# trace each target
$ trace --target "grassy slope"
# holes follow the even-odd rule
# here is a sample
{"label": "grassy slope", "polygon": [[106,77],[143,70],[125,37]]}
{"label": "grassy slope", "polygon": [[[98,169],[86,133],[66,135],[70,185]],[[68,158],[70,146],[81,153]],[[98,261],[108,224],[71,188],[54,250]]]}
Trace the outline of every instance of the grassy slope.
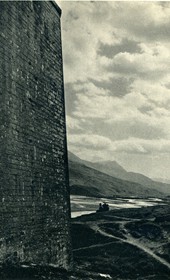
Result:
{"label": "grassy slope", "polygon": [[71,166],[73,162],[82,165],[84,165],[91,168],[101,172],[110,176],[118,178],[122,180],[133,182],[134,182],[150,189],[156,190],[165,194],[166,194],[170,195],[170,184],[167,184],[155,181],[142,174],[132,172],[128,172],[123,168],[115,161],[92,162],[82,160],[73,154],[74,153],[69,152],[69,163]]}
{"label": "grassy slope", "polygon": [[71,194],[84,195],[100,197],[104,197],[123,196],[123,197],[130,196],[147,197],[151,196],[160,197],[161,193],[155,190],[151,190],[139,184],[132,182],[126,181],[113,177],[91,168],[84,165],[85,164],[69,161],[69,170],[70,178]]}
{"label": "grassy slope", "polygon": [[120,210],[111,211],[104,213],[93,214],[73,219],[72,225],[72,229],[74,256],[77,268],[86,271],[98,273],[107,274],[113,279],[138,279],[142,280],[147,279],[158,280],[162,279],[166,280],[169,279],[170,271],[170,257],[169,259],[170,247],[169,239],[170,237],[169,216],[170,206],[158,206],[138,209]]}

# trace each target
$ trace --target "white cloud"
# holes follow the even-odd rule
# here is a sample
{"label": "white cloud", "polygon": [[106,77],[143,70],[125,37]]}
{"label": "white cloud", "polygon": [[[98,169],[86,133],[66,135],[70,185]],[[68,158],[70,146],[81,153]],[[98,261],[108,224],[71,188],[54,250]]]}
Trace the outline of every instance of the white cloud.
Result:
{"label": "white cloud", "polygon": [[[123,137],[128,137],[132,136],[152,139],[165,137],[166,138],[170,138],[170,113],[168,103],[170,107],[170,90],[158,84],[154,85],[144,81],[136,80],[131,87],[132,91],[121,98],[116,97],[112,95],[106,89],[106,91],[91,84],[87,84],[76,87],[77,91],[77,99],[75,103],[75,110],[73,114],[76,117],[84,120],[83,128],[86,132],[90,129],[91,133],[95,133],[97,127],[99,132],[105,136],[111,136],[113,141],[117,135],[122,133]],[[109,129],[102,129],[104,124]],[[115,126],[115,131],[111,128]],[[113,131],[112,135],[109,131]]]}
{"label": "white cloud", "polygon": [[141,79],[146,80],[161,80],[165,75],[165,78],[170,68],[170,47],[169,43],[166,47],[160,44],[158,45],[140,43],[139,45],[141,49],[141,53],[129,53],[127,52],[119,53],[112,58],[102,57],[100,61],[104,68],[105,67],[106,71],[110,71],[114,74],[115,72],[125,76],[130,76]]}
{"label": "white cloud", "polygon": [[[108,72],[103,73],[103,66],[106,62],[106,59],[100,59],[97,52],[99,48],[100,43],[111,45],[115,45],[121,42],[123,38],[127,38],[141,42],[141,47],[143,47],[144,54],[138,55],[135,57],[132,55],[126,54],[118,54],[117,58],[115,58],[115,65],[122,65],[123,62],[125,68],[130,67],[135,70],[143,72],[147,69],[150,71],[157,70],[157,65],[160,69],[159,58],[153,57],[151,52],[149,57],[150,45],[147,49],[147,44],[152,44],[152,41],[157,42],[163,40],[163,44],[156,47],[158,52],[165,56],[170,54],[168,50],[170,45],[168,43],[170,34],[170,5],[162,6],[161,4],[152,2],[148,3],[140,2],[135,3],[117,2],[74,2],[62,3],[63,11],[62,22],[63,49],[65,65],[65,78],[66,82],[74,82],[78,80],[86,81],[90,77],[95,76],[96,79],[107,79],[110,77]],[[143,41],[145,41],[145,46],[143,46]],[[145,62],[147,66],[143,66]],[[164,36],[167,42],[164,41]],[[168,45],[166,50],[166,44]],[[142,59],[144,63],[142,65]]]}
{"label": "white cloud", "polygon": [[67,115],[66,118],[67,131],[70,132],[68,131],[78,130],[82,130],[80,121],[77,119]]}
{"label": "white cloud", "polygon": [[[122,155],[121,161],[128,162],[125,154],[131,154],[132,158],[131,166],[136,166],[140,161],[135,160],[135,154],[141,155],[142,162],[145,162],[143,155],[151,154],[155,157],[169,152],[170,128],[170,40],[170,2],[123,2],[119,1],[91,2],[83,1],[77,2],[67,1],[66,3],[62,2],[63,13],[62,18],[62,25],[64,68],[65,83],[67,83],[66,92],[66,98],[70,103],[67,120],[69,147],[80,156],[87,159],[111,159],[116,155]],[[146,164],[143,164],[143,170],[147,171]],[[122,82],[122,86],[117,84]]]}
{"label": "white cloud", "polygon": [[149,81],[147,81],[136,79],[132,86],[133,88],[133,90],[140,90],[145,97],[147,98],[147,102],[153,103],[157,105],[159,107],[167,107],[169,104],[170,106],[170,89],[169,89],[163,84],[159,81],[154,83],[152,83]]}
{"label": "white cloud", "polygon": [[153,154],[158,152],[161,153],[170,153],[170,140],[161,139],[155,140],[138,139],[134,138],[128,138],[130,139],[120,141],[116,141],[112,143],[114,151],[118,152],[135,153],[151,153]]}
{"label": "white cloud", "polygon": [[112,156],[115,152],[121,152],[134,154],[136,153],[149,154],[153,154],[158,152],[161,153],[170,153],[170,140],[161,139],[153,140],[144,139],[138,138],[134,138],[132,137],[125,140],[111,141],[109,138],[97,135],[87,134],[74,134],[69,136],[69,144],[70,146],[74,146],[74,145],[80,148],[84,147],[87,151],[87,149],[92,150],[104,150],[108,152],[112,152]]}
{"label": "white cloud", "polygon": [[80,147],[84,146],[82,147],[93,149],[97,149],[99,150],[109,148],[112,143],[113,142],[109,139],[105,137],[97,135],[91,134],[72,134],[71,136],[70,134],[68,141],[69,145],[78,145]]}

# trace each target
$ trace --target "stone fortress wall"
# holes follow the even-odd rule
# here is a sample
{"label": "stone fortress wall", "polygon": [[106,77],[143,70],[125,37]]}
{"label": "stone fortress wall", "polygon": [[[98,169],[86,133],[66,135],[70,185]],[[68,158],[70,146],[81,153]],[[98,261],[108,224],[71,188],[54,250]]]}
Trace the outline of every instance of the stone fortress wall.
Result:
{"label": "stone fortress wall", "polygon": [[64,99],[63,75],[60,18],[61,14],[60,8],[52,1],[0,1],[0,262],[13,263],[20,262],[46,265],[50,264],[68,269],[71,262],[70,227],[70,210],[66,137]]}

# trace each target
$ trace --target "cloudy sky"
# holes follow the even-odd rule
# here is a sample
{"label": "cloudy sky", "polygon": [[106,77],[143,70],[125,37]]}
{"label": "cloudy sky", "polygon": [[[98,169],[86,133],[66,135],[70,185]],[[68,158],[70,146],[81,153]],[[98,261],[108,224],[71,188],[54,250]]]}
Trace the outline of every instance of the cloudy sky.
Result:
{"label": "cloudy sky", "polygon": [[107,160],[115,160],[128,170],[142,173],[153,178],[170,178],[170,2],[147,2],[79,1],[58,1],[62,11],[62,29],[65,87],[67,119],[68,145],[69,150],[84,159],[92,161]]}

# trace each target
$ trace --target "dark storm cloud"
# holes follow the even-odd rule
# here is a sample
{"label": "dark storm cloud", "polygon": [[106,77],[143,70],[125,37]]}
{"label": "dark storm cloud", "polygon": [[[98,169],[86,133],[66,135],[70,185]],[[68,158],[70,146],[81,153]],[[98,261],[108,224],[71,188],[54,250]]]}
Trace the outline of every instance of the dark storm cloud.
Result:
{"label": "dark storm cloud", "polygon": [[139,31],[139,26],[131,26],[131,29],[136,36],[139,37],[145,38],[149,41],[159,41],[157,42],[161,41],[165,41],[169,42],[170,34],[170,22],[166,23],[163,23],[159,25],[154,25],[154,23],[151,24],[146,27],[147,26],[142,26],[144,27],[140,30]]}
{"label": "dark storm cloud", "polygon": [[130,85],[133,83],[134,79],[132,78],[126,79],[128,78],[120,77],[114,77],[110,79],[108,80],[110,81],[97,81],[93,79],[91,79],[94,85],[100,88],[102,88],[109,91],[110,92],[110,96],[122,97],[129,93],[130,89]]}
{"label": "dark storm cloud", "polygon": [[150,115],[151,111],[152,113],[153,107],[152,106],[146,105],[147,106],[142,106],[139,108],[137,109],[142,113]]}
{"label": "dark storm cloud", "polygon": [[131,135],[131,137],[145,139],[151,140],[154,139],[159,139],[161,134],[162,138],[166,135],[162,128],[153,126],[153,125],[148,123],[148,124],[142,122],[142,121],[133,119],[135,120],[131,121],[130,120],[128,124],[126,120],[122,121],[114,121],[109,125],[104,122],[100,122],[100,127],[95,123],[98,121],[94,121],[94,125],[93,130],[95,134],[99,134],[102,130],[103,135],[104,135],[110,139],[118,140],[127,139],[128,139],[129,135]]}
{"label": "dark storm cloud", "polygon": [[142,52],[141,51],[141,49],[137,42],[129,40],[125,38],[126,39],[123,39],[121,43],[116,45],[110,45],[101,43],[99,48],[98,53],[101,56],[105,56],[109,58],[112,58],[117,54],[121,52],[138,53]]}

